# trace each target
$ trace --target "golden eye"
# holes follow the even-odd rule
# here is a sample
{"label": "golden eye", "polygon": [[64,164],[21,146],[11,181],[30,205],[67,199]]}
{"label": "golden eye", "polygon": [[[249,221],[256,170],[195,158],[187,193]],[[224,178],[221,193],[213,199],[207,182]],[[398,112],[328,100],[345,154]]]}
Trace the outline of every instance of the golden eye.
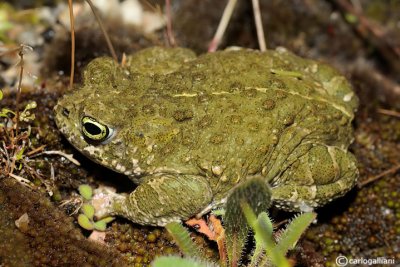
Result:
{"label": "golden eye", "polygon": [[92,141],[97,142],[102,142],[109,138],[110,137],[112,133],[112,129],[101,123],[100,123],[93,118],[88,116],[84,116],[81,121],[82,125],[82,130],[84,137]]}

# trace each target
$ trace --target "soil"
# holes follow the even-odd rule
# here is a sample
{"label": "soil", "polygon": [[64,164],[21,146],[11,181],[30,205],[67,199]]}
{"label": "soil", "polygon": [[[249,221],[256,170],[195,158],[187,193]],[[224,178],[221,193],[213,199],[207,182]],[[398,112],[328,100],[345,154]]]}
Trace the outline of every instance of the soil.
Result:
{"label": "soil", "polygon": [[[356,1],[284,0],[260,0],[260,7],[268,49],[283,46],[301,56],[323,61],[335,66],[350,80],[360,100],[360,106],[354,122],[355,140],[351,147],[357,158],[360,171],[359,185],[345,196],[317,210],[317,222],[310,227],[296,248],[289,255],[296,266],[336,266],[335,260],[340,254],[350,258],[375,259],[381,257],[394,260],[400,265],[400,105],[400,72],[397,62],[400,62],[400,1],[360,0]],[[32,130],[32,147],[46,146],[45,150],[59,150],[75,156],[82,165],[77,166],[61,157],[42,155],[31,159],[29,165],[40,173],[42,178],[33,179],[35,190],[23,186],[10,177],[0,176],[0,266],[147,266],[155,256],[174,253],[179,251],[165,230],[161,228],[139,226],[118,218],[108,227],[104,245],[87,240],[89,233],[77,226],[74,203],[59,206],[66,201],[77,197],[77,187],[84,182],[95,187],[101,184],[111,184],[119,188],[133,188],[129,181],[91,162],[70,146],[57,130],[54,123],[52,109],[59,97],[67,90],[70,56],[70,33],[58,25],[48,25],[35,30],[47,38],[35,48],[40,62],[40,81],[24,87],[20,107],[33,100],[37,101],[36,116]],[[178,45],[190,48],[199,53],[205,53],[216,30],[226,1],[204,0],[174,0],[172,4],[173,31]],[[152,45],[168,45],[164,29],[150,34],[143,34],[138,29],[114,20],[104,19],[104,23],[116,48],[119,57]],[[252,11],[251,1],[239,0],[219,50],[232,45],[258,49],[257,37]],[[91,21],[77,25],[76,82],[79,83],[80,71],[94,57],[109,54],[98,25]],[[217,258],[216,245],[193,231],[193,237],[211,259]],[[15,108],[15,91],[4,90],[4,98],[0,103],[1,107]],[[31,7],[28,1],[10,1],[15,12]],[[17,227],[14,222],[26,212],[30,223]],[[291,218],[292,214],[272,211],[276,221]],[[12,67],[8,61],[0,58],[2,72]],[[34,6],[53,5],[58,1],[40,1]],[[164,0],[146,2],[163,5]],[[15,80],[9,86],[15,89]],[[7,87],[7,81],[2,81],[3,87]],[[53,195],[49,196],[49,184]],[[14,42],[10,36],[8,42]]]}

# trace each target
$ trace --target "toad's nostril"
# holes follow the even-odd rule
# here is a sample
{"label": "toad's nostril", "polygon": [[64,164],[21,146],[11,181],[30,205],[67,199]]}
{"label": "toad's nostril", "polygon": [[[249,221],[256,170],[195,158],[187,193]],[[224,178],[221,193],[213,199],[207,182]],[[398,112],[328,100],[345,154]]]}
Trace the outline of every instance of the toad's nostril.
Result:
{"label": "toad's nostril", "polygon": [[70,113],[70,112],[67,108],[63,108],[62,110],[62,114],[66,117],[68,117]]}

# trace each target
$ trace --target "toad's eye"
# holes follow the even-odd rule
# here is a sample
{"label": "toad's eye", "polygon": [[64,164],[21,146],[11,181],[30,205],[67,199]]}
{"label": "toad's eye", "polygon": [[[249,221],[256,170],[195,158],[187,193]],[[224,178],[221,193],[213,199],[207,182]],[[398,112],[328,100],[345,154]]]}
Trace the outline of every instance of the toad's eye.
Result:
{"label": "toad's eye", "polygon": [[93,118],[88,116],[84,116],[81,121],[82,125],[82,130],[84,137],[91,141],[98,143],[106,140],[112,136],[112,134],[113,130],[105,125],[97,121]]}

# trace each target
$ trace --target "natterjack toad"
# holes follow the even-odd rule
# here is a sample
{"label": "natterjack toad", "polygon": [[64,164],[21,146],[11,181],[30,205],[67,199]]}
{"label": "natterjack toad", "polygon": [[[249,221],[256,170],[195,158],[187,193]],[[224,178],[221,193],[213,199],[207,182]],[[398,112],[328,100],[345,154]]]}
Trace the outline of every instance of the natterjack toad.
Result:
{"label": "natterjack toad", "polygon": [[131,194],[110,194],[108,203],[103,208],[104,213],[124,216],[135,223],[162,226],[169,222],[188,218],[224,204],[231,189],[240,182],[260,175],[272,188],[272,197],[275,206],[289,210],[306,210],[320,206],[342,195],[352,188],[358,176],[355,157],[347,150],[354,137],[351,124],[358,101],[347,80],[330,66],[298,57],[283,49],[263,52],[251,50],[222,51],[198,56],[188,49],[155,47],[140,51],[129,57],[125,65],[121,67],[110,58],[97,58],[87,66],[82,87],[63,97],[55,108],[57,124],[60,130],[79,151],[100,164],[130,177],[138,186]]}

